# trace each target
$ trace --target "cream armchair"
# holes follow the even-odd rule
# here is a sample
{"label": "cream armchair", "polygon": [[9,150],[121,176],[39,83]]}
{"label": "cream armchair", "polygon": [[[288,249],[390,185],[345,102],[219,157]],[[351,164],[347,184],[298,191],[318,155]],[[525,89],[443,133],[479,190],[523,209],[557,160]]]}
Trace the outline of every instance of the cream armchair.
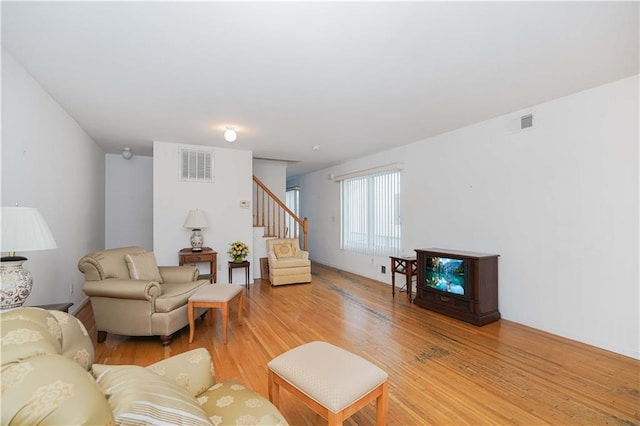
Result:
{"label": "cream armchair", "polygon": [[267,246],[269,269],[269,279],[272,286],[297,283],[307,283],[311,282],[311,263],[309,259],[309,252],[300,250],[298,239],[273,239],[267,241]]}
{"label": "cream armchair", "polygon": [[[84,291],[90,298],[98,332],[98,343],[104,342],[108,333],[132,336],[159,336],[163,344],[169,344],[172,334],[188,324],[187,307],[189,297],[201,286],[208,284],[208,280],[198,280],[198,268],[185,266],[158,267],[154,255],[140,247],[124,247],[93,252],[80,259],[78,267],[85,277]],[[204,314],[206,309],[198,309],[196,315]]]}

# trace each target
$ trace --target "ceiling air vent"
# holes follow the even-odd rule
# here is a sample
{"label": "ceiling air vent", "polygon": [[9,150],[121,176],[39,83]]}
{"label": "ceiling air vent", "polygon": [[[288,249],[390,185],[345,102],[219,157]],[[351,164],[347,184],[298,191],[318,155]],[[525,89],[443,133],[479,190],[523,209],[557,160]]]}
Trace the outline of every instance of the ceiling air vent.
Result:
{"label": "ceiling air vent", "polygon": [[520,118],[520,129],[525,129],[533,127],[533,116],[532,114],[528,114],[523,116]]}
{"label": "ceiling air vent", "polygon": [[212,182],[213,180],[212,170],[213,166],[212,152],[210,151],[187,149],[182,149],[181,152],[180,175],[180,180],[184,181],[207,182]]}

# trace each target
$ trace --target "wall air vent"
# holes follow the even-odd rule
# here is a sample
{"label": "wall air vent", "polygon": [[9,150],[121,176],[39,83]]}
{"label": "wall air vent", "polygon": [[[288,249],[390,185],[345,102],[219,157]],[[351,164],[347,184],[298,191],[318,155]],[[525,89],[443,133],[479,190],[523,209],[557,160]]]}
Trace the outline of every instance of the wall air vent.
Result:
{"label": "wall air vent", "polygon": [[207,182],[213,182],[213,154],[211,151],[188,149],[181,149],[180,176],[180,181]]}
{"label": "wall air vent", "polygon": [[523,116],[520,118],[520,129],[525,129],[533,127],[533,116],[532,114],[528,114]]}

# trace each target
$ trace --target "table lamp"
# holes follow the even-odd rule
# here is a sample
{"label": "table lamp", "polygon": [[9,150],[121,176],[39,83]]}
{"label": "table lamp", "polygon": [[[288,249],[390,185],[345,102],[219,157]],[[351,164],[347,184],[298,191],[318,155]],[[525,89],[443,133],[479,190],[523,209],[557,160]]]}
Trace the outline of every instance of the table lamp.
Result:
{"label": "table lamp", "polygon": [[183,227],[192,229],[192,233],[190,239],[191,246],[193,252],[197,252],[202,251],[203,243],[204,239],[201,230],[207,227],[208,225],[207,221],[204,215],[201,211],[196,209],[197,210],[190,210],[190,211],[184,223]]}
{"label": "table lamp", "polygon": [[8,252],[8,256],[0,258],[0,310],[21,307],[31,292],[33,282],[31,273],[21,266],[28,258],[17,256],[15,252],[45,250],[57,248],[54,238],[45,220],[36,208],[15,206],[15,207],[1,207],[0,217],[2,233],[0,237],[0,248],[2,252]]}

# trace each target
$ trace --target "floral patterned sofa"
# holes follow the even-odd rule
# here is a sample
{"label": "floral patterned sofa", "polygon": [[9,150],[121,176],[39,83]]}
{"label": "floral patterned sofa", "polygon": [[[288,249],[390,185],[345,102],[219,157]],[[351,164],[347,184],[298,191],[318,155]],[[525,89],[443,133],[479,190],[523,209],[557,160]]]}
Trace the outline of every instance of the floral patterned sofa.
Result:
{"label": "floral patterned sofa", "polygon": [[180,354],[146,367],[130,365],[120,366],[93,364],[94,348],[82,323],[71,315],[62,312],[31,308],[18,308],[0,314],[0,342],[2,354],[1,387],[2,400],[1,425],[35,424],[46,425],[77,424],[137,425],[148,424],[213,425],[235,424],[287,425],[286,420],[267,399],[233,381],[216,383],[214,368],[208,350],[201,348]]}

